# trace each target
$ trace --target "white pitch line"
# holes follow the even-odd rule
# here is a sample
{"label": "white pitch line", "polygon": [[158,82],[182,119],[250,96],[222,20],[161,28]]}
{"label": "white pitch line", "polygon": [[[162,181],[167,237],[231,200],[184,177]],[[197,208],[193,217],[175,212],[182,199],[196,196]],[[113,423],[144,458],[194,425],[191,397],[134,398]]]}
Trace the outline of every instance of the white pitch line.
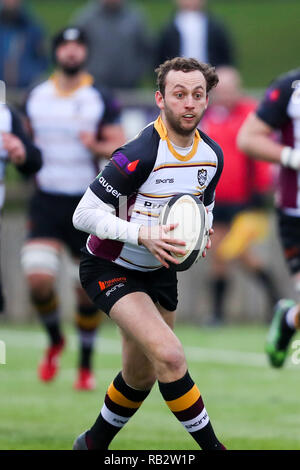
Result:
{"label": "white pitch line", "polygon": [[[228,350],[221,350],[191,346],[184,347],[187,358],[189,361],[201,363],[206,362],[210,362],[220,364],[229,365],[270,368],[265,354],[240,351]],[[0,332],[0,338],[6,343],[7,353],[7,357],[9,354],[9,349],[10,345],[16,348],[26,348],[43,349],[46,344],[46,338],[44,334],[39,332],[14,331],[2,329]],[[96,347],[97,352],[104,354],[111,354],[120,355],[121,351],[121,341],[103,337],[99,335]],[[78,349],[78,337],[74,334],[67,334],[67,347],[73,351]],[[286,367],[296,369],[293,364],[287,363]]]}

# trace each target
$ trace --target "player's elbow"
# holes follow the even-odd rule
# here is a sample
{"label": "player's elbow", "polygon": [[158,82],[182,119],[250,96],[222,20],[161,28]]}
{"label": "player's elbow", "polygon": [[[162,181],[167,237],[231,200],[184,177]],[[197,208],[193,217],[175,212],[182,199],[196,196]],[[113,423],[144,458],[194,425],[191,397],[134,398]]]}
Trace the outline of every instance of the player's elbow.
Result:
{"label": "player's elbow", "polygon": [[74,227],[78,230],[83,230],[82,219],[82,211],[80,207],[78,205],[73,214],[72,221]]}

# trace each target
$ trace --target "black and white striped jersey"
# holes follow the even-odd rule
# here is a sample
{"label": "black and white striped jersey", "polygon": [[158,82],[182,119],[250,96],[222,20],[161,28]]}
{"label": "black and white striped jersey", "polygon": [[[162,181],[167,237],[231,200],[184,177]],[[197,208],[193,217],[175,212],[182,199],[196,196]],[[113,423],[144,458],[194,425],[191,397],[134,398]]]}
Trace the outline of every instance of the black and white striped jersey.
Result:
{"label": "black and white striped jersey", "polygon": [[79,87],[65,94],[58,86],[55,73],[52,77],[34,88],[29,95],[26,104],[26,112],[33,132],[35,144],[42,150],[43,166],[36,176],[37,187],[41,190],[50,194],[82,195],[88,185],[99,172],[99,167],[93,155],[81,142],[80,135],[81,131],[88,131],[96,134],[101,131],[101,127],[107,124],[120,123],[120,106],[107,90],[94,88],[92,75],[84,74]]}

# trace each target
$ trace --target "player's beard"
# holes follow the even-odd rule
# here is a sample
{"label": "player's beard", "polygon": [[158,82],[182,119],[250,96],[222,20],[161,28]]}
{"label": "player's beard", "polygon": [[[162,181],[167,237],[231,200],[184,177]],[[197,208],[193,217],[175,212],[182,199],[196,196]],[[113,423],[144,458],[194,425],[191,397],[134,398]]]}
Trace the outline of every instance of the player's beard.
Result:
{"label": "player's beard", "polygon": [[74,76],[83,70],[85,66],[85,62],[86,61],[78,63],[70,64],[59,62],[58,65],[62,72],[66,75],[71,77]]}
{"label": "player's beard", "polygon": [[205,111],[204,109],[201,114],[197,116],[195,116],[195,122],[193,126],[189,128],[187,127],[183,127],[180,122],[180,118],[176,117],[172,110],[170,109],[166,103],[165,102],[164,110],[165,116],[171,128],[178,134],[184,136],[188,136],[194,133]]}

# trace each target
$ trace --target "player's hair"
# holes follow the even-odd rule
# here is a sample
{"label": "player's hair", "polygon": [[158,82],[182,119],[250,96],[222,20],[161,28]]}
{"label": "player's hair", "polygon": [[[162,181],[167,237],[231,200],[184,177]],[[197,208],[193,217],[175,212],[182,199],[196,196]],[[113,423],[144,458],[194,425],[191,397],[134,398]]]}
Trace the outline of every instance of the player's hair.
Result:
{"label": "player's hair", "polygon": [[160,92],[164,97],[165,91],[166,77],[168,73],[172,70],[178,71],[182,71],[186,73],[191,71],[198,70],[204,75],[206,82],[207,89],[207,93],[219,83],[219,79],[214,67],[209,64],[204,63],[192,58],[176,57],[166,61],[157,68],[155,70],[157,77],[157,85]]}

